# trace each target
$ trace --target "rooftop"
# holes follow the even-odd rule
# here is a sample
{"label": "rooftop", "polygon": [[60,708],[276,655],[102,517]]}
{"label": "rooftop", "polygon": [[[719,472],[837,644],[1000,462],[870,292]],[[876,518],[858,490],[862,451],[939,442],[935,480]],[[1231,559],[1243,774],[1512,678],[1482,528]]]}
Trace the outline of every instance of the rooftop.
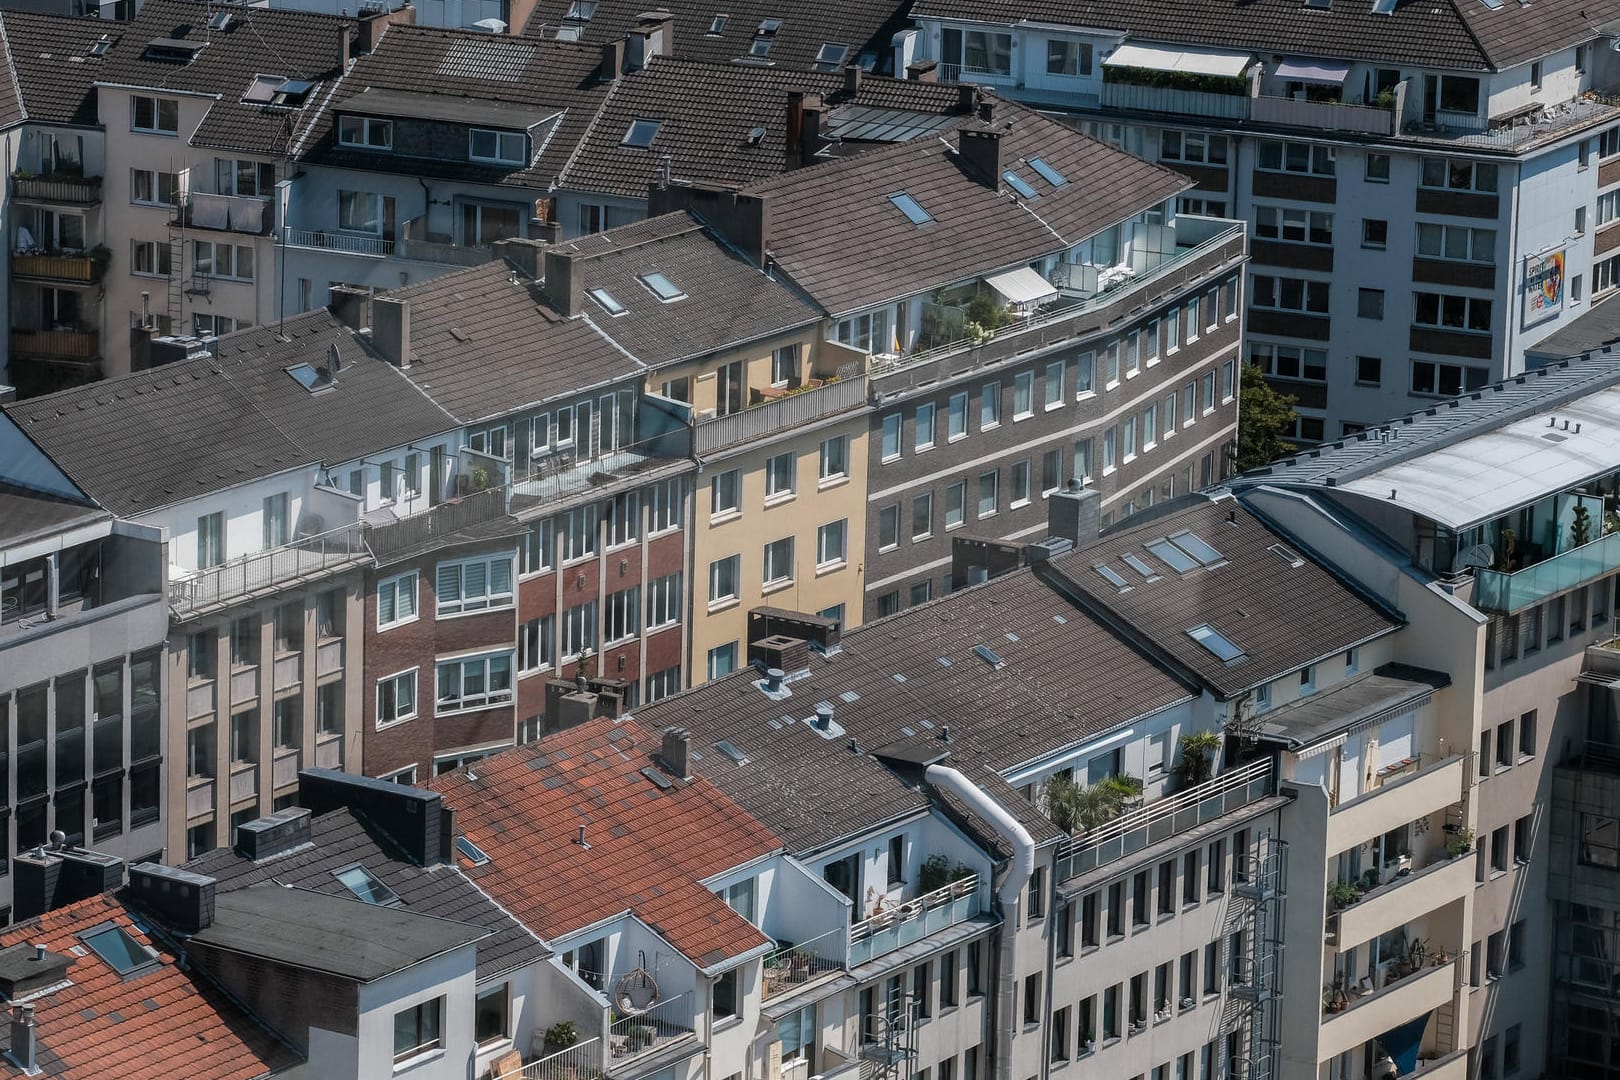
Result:
{"label": "rooftop", "polygon": [[[114,898],[103,894],[11,927],[0,935],[0,947],[42,944],[51,952],[72,956],[65,985],[33,1000],[37,1024],[38,1062],[45,1075],[57,1077],[162,1077],[168,1080],[215,1080],[260,1077],[298,1064],[299,1056],[206,979],[196,977],[176,964],[176,956],[160,941],[150,936]],[[142,953],[150,953],[153,961],[147,967],[138,953],[128,957],[142,966],[127,977],[85,943],[85,935],[115,928]],[[10,1050],[10,1025],[0,1025],[0,1051]],[[154,1057],[154,1048],[161,1048],[161,1060]]]}
{"label": "rooftop", "polygon": [[[1093,544],[1051,562],[1052,570],[1127,634],[1139,638],[1211,687],[1218,696],[1229,699],[1256,685],[1397,629],[1402,623],[1317,563],[1303,558],[1234,499],[1194,496],[1171,504],[1166,512],[1131,518]],[[1298,617],[1305,609],[1313,614],[1307,621]]]}
{"label": "rooftop", "polygon": [[1450,675],[1400,664],[1387,664],[1375,670],[1355,676],[1322,692],[1290,703],[1261,715],[1257,725],[1262,736],[1282,741],[1292,749],[1300,749],[1351,730],[1365,727],[1394,713],[1416,708],[1450,683]]}
{"label": "rooftop", "polygon": [[1616,296],[1591,305],[1586,312],[1556,332],[1534,344],[1526,347],[1527,362],[1533,364],[1570,358],[1620,345],[1620,303],[1615,302]]}
{"label": "rooftop", "polygon": [[363,983],[371,982],[486,938],[490,931],[472,924],[276,884],[266,884],[216,895],[213,923],[190,938],[190,942]]}
{"label": "rooftop", "polygon": [[682,780],[659,770],[657,738],[633,723],[598,719],[434,778],[431,785],[455,811],[462,834],[490,857],[485,865],[464,867],[464,872],[508,911],[549,941],[591,925],[614,913],[631,911],[701,969],[766,944],[762,934],[699,882],[782,848],[779,840],[765,826],[722,795],[707,779]]}
{"label": "rooftop", "polygon": [[86,500],[72,500],[61,495],[22,487],[0,479],[0,543],[18,543],[109,517],[108,513]]}
{"label": "rooftop", "polygon": [[[98,123],[95,84],[110,61],[108,50],[120,41],[124,27],[117,23],[14,11],[0,12],[0,36],[13,78],[0,81],[0,128],[24,121],[92,127]],[[105,38],[109,48],[98,50],[94,47]]]}

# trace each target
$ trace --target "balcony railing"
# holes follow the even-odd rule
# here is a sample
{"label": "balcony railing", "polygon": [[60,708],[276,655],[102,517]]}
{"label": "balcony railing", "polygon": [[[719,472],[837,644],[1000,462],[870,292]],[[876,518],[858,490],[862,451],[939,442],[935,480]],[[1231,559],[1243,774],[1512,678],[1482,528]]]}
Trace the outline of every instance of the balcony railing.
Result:
{"label": "balcony railing", "polygon": [[176,222],[188,227],[253,235],[268,235],[273,221],[270,200],[266,198],[197,192],[189,192],[176,209]]}
{"label": "balcony railing", "polygon": [[92,284],[100,278],[100,270],[95,259],[87,253],[34,252],[30,253],[16,253],[12,254],[11,269],[14,277],[85,285]]}
{"label": "balcony railing", "polygon": [[378,559],[386,559],[436,544],[442,538],[468,528],[504,517],[508,511],[508,492],[504,486],[496,486],[433,506],[428,510],[386,524],[367,527],[364,531],[364,544]]}
{"label": "balcony railing", "polygon": [[979,913],[977,876],[970,876],[901,904],[895,909],[852,924],[849,929],[849,965],[854,967],[889,954],[904,946],[973,917]]}
{"label": "balcony railing", "polygon": [[527,476],[515,481],[511,488],[514,510],[587,492],[607,494],[617,485],[630,481],[647,482],[664,467],[681,465],[689,460],[685,456],[691,440],[683,427],[659,439],[652,439],[593,458],[576,460],[565,451],[532,461]]}
{"label": "balcony railing", "polygon": [[801,426],[812,421],[852,409],[862,404],[865,399],[864,381],[858,372],[819,387],[800,391],[754,405],[735,413],[699,422],[693,428],[694,452],[701,455],[723,448]]}
{"label": "balcony railing", "polygon": [[275,752],[272,769],[272,786],[278,789],[296,782],[301,763],[301,752],[297,749],[282,749]]}
{"label": "balcony railing", "polygon": [[93,363],[99,359],[99,333],[95,331],[13,329],[10,338],[12,355],[60,362]]}
{"label": "balcony railing", "polygon": [[229,791],[230,799],[233,804],[256,796],[258,791],[258,766],[254,763],[233,765],[229,783]]}
{"label": "balcony railing", "polygon": [[1148,805],[1075,837],[1058,851],[1058,880],[1067,880],[1253,804],[1276,793],[1275,773],[1269,758],[1226,772],[1204,783]]}
{"label": "balcony railing", "polygon": [[603,1076],[602,1041],[598,1036],[541,1058],[515,1069],[501,1073],[495,1080],[599,1080]]}
{"label": "balcony railing", "polygon": [[184,618],[233,603],[257,593],[274,591],[292,580],[336,572],[356,564],[369,556],[361,523],[354,523],[338,529],[295,541],[285,546],[248,555],[170,582],[169,592],[171,609],[178,618]]}
{"label": "balcony railing", "polygon": [[1394,112],[1390,109],[1352,104],[1303,100],[1286,97],[1262,95],[1250,99],[1249,118],[1251,122],[1377,135],[1391,135],[1394,129]]}
{"label": "balcony railing", "polygon": [[394,254],[396,242],[377,237],[303,228],[284,228],[281,233],[286,246],[311,249],[326,250],[373,258],[385,258]]}
{"label": "balcony railing", "polygon": [[805,987],[820,980],[823,976],[843,970],[847,953],[845,929],[838,928],[807,941],[780,948],[765,957],[763,998],[767,1000]]}
{"label": "balcony railing", "polygon": [[1620,566],[1620,532],[1615,532],[1515,572],[1506,572],[1484,569],[1476,570],[1473,605],[1482,610],[1509,613],[1517,612],[1534,605],[1549,597],[1612,573]]}
{"label": "balcony railing", "polygon": [[325,769],[341,769],[344,763],[343,740],[342,735],[332,735],[321,738],[318,742],[315,757],[315,763],[317,767]]}
{"label": "balcony railing", "polygon": [[187,687],[187,717],[195,717],[212,714],[216,707],[216,682],[211,679]]}
{"label": "balcony railing", "polygon": [[1129,83],[1105,82],[1102,89],[1102,103],[1105,108],[1114,108],[1132,111],[1201,116],[1232,120],[1248,119],[1250,99],[1246,96],[1166,87],[1134,85]]}
{"label": "balcony railing", "polygon": [[660,1048],[694,1033],[695,1023],[694,1003],[691,992],[686,992],[659,1002],[643,1012],[619,1018],[611,1024],[609,1032],[609,1054],[612,1061],[619,1062]]}
{"label": "balcony railing", "polygon": [[200,780],[193,779],[187,789],[186,796],[186,811],[188,819],[193,819],[211,812],[215,809],[214,797],[215,783],[212,779]]}
{"label": "balcony railing", "polygon": [[13,176],[12,181],[13,197],[21,200],[70,205],[89,205],[101,202],[102,177],[21,177]]}

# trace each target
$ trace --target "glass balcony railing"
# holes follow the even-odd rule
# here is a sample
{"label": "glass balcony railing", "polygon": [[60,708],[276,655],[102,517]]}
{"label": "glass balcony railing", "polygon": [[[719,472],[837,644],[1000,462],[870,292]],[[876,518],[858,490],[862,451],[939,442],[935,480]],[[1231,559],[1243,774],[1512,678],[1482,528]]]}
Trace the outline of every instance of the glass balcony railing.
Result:
{"label": "glass balcony railing", "polygon": [[897,907],[851,925],[849,931],[849,966],[855,967],[886,955],[908,944],[972,918],[979,913],[978,878],[975,874],[901,904]]}
{"label": "glass balcony railing", "polygon": [[1476,571],[1473,604],[1481,610],[1510,613],[1525,609],[1547,598],[1614,572],[1620,565],[1620,531],[1564,552],[1515,572],[1506,572],[1483,569]]}

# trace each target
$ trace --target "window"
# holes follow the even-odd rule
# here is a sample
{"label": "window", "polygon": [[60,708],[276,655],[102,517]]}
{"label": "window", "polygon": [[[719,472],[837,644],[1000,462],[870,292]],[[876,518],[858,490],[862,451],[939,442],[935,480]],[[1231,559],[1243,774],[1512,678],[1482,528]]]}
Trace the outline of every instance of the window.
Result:
{"label": "window", "polygon": [[994,515],[997,511],[998,501],[998,490],[999,472],[991,471],[980,475],[978,482],[978,499],[976,517],[983,518]]}
{"label": "window", "polygon": [[949,529],[963,525],[965,521],[965,505],[966,481],[957,481],[947,487],[944,518],[945,527]]}
{"label": "window", "polygon": [[595,554],[597,549],[598,531],[598,507],[593,503],[556,516],[552,527],[558,554],[565,563],[575,561]]}
{"label": "window", "polygon": [[797,343],[773,349],[771,364],[771,377],[773,385],[782,386],[798,382],[799,376],[801,345]]}
{"label": "window", "polygon": [[1480,80],[1472,77],[1452,75],[1441,75],[1439,79],[1438,108],[1442,111],[1475,114],[1479,112],[1480,92]]}
{"label": "window", "polygon": [[1201,132],[1184,132],[1172,130],[1163,130],[1160,139],[1160,159],[1196,164],[1225,165],[1228,159],[1228,144],[1226,136]]}
{"label": "window", "polygon": [[817,570],[844,563],[847,553],[847,518],[823,525],[818,529],[817,546]]}
{"label": "window", "polygon": [[1513,722],[1509,721],[1498,726],[1496,735],[1497,755],[1496,762],[1498,770],[1505,769],[1511,766],[1514,762]]}
{"label": "window", "polygon": [[223,514],[217,512],[197,518],[197,569],[207,569],[224,563],[224,543]]}
{"label": "window", "polygon": [[121,977],[126,977],[141,970],[158,966],[159,962],[144,946],[120,926],[103,924],[102,928],[91,930],[79,936],[84,944]]}
{"label": "window", "polygon": [[1327,282],[1311,281],[1295,278],[1266,275],[1255,275],[1252,302],[1254,307],[1312,313],[1328,313],[1329,289]]}
{"label": "window", "polygon": [[1050,1041],[1050,1056],[1053,1063],[1066,1062],[1070,1055],[1070,1038],[1069,1023],[1071,1012],[1069,1006],[1054,1011],[1052,1018]]}
{"label": "window", "polygon": [[1136,420],[1135,416],[1127,416],[1121,425],[1122,443],[1121,441],[1122,461],[1127,462],[1133,461],[1137,454],[1137,443]]}
{"label": "window", "polygon": [[763,584],[768,587],[790,582],[794,575],[794,541],[792,537],[787,537],[765,544],[763,554]]}
{"label": "window", "polygon": [[440,618],[449,615],[511,606],[514,598],[512,580],[512,555],[501,554],[451,562],[440,562],[436,568],[436,586],[437,613]]}
{"label": "window", "polygon": [[[1502,977],[1506,969],[1506,930],[1491,933],[1486,940],[1486,978],[1492,980]],[[1491,1043],[1494,1051],[1494,1040],[1487,1040]]]}
{"label": "window", "polygon": [[765,468],[766,478],[766,501],[789,498],[794,494],[795,487],[796,456],[792,451],[771,457],[767,460]]}
{"label": "window", "polygon": [[964,31],[958,36],[956,31],[947,30],[944,35],[944,55],[952,61],[958,54],[955,50],[959,47],[962,69],[967,72],[997,75],[1009,75],[1011,68],[1012,35],[985,31]]}
{"label": "window", "polygon": [[474,161],[490,162],[502,164],[521,165],[527,162],[526,145],[527,137],[521,133],[472,128],[469,132],[469,158]]}
{"label": "window", "polygon": [[1385,292],[1381,289],[1359,288],[1357,293],[1358,301],[1358,309],[1357,313],[1359,317],[1374,320],[1382,320],[1384,316],[1384,308]]}
{"label": "window", "polygon": [[[1182,877],[1183,890],[1182,901],[1183,905],[1194,905],[1200,902],[1200,851],[1196,849],[1186,853],[1183,860]],[[1191,979],[1183,978],[1184,987],[1190,985]],[[1188,954],[1187,960],[1193,959],[1192,954]]]}
{"label": "window", "polygon": [[714,475],[711,479],[711,517],[717,517],[729,513],[740,512],[740,471],[735,469]]}
{"label": "window", "polygon": [[678,571],[653,580],[648,586],[646,624],[648,631],[679,622],[681,611],[682,573]]}
{"label": "window", "polygon": [[1327,212],[1264,205],[1256,207],[1256,236],[1261,238],[1321,246],[1331,246],[1333,241],[1333,215]]}
{"label": "window", "polygon": [[1047,364],[1045,369],[1044,398],[1045,408],[1049,410],[1060,407],[1064,404],[1065,361],[1059,360]]}
{"label": "window", "polygon": [[1363,219],[1362,247],[1367,249],[1382,250],[1387,247],[1388,229],[1388,221],[1381,219]]}
{"label": "window", "polygon": [[924,493],[913,498],[912,503],[912,541],[916,542],[926,539],[933,533],[933,521],[932,517],[933,497],[932,493]]}
{"label": "window", "polygon": [[948,401],[948,420],[947,435],[948,441],[955,441],[968,435],[969,396],[965,391],[951,396]]}
{"label": "window", "polygon": [[510,1008],[509,984],[503,983],[498,986],[479,991],[475,1000],[475,1039],[480,1047],[509,1038]]}
{"label": "window", "polygon": [[1334,147],[1276,140],[1261,140],[1258,153],[1258,168],[1264,171],[1278,171],[1330,177],[1336,174]]}
{"label": "window", "polygon": [[740,555],[732,555],[727,557],[711,562],[709,577],[709,605],[734,601],[738,598]]}
{"label": "window", "polygon": [[931,402],[917,406],[915,417],[914,440],[914,452],[921,452],[932,448],[935,443],[936,406]]}
{"label": "window", "polygon": [[707,677],[711,680],[722,677],[736,670],[737,656],[737,643],[734,641],[723,645],[715,647],[709,650],[707,656]]}
{"label": "window", "polygon": [[1080,355],[1075,361],[1076,400],[1081,400],[1094,394],[1094,353],[1088,352]]}
{"label": "window", "polygon": [[1490,264],[1495,261],[1496,233],[1493,229],[1470,228],[1465,226],[1419,223],[1417,227],[1417,249],[1420,256],[1429,258]]}
{"label": "window", "polygon": [[1365,386],[1379,386],[1381,382],[1381,359],[1377,357],[1359,356],[1356,359],[1356,383]]}
{"label": "window", "polygon": [[518,641],[518,666],[520,672],[529,672],[552,668],[555,662],[555,616],[548,615],[530,620],[520,625]]}
{"label": "window", "polygon": [[1132,897],[1132,919],[1134,928],[1150,925],[1150,898],[1152,883],[1149,870],[1137,871],[1133,878]]}
{"label": "window", "polygon": [[168,245],[155,241],[132,241],[132,273],[144,276],[168,276],[171,271],[171,250]]}
{"label": "window", "polygon": [[1607,815],[1582,812],[1580,816],[1580,833],[1579,862],[1584,865],[1620,870],[1620,819]]}
{"label": "window", "polygon": [[1508,1027],[1503,1034],[1502,1053],[1502,1071],[1504,1076],[1512,1076],[1518,1073],[1522,1066],[1522,1053],[1521,1024],[1515,1024]]}
{"label": "window", "polygon": [[1223,893],[1225,886],[1225,856],[1223,840],[1215,840],[1208,846],[1206,893],[1212,894]]}
{"label": "window", "polygon": [[880,551],[890,550],[898,546],[900,538],[900,508],[898,504],[892,504],[879,510],[879,533],[878,542]]}
{"label": "window", "polygon": [[1490,864],[1493,872],[1505,872],[1508,868],[1509,828],[1505,825],[1493,830],[1491,837],[1490,852]]}
{"label": "window", "polygon": [[1438,157],[1423,158],[1420,176],[1420,185],[1427,188],[1495,194],[1499,184],[1496,164]]}
{"label": "window", "polygon": [[1365,157],[1365,180],[1370,183],[1390,183],[1390,156],[1386,154],[1368,153]]}
{"label": "window", "polygon": [[258,761],[258,713],[255,708],[232,715],[229,724],[230,760],[233,764],[252,763]]}
{"label": "window", "polygon": [[1530,863],[1533,840],[1533,814],[1518,818],[1514,824],[1514,859],[1516,864],[1525,865]]}
{"label": "window", "polygon": [[999,425],[1000,408],[1001,404],[1001,386],[999,382],[989,382],[982,387],[980,393],[980,427],[982,431],[991,429]]}
{"label": "window", "polygon": [[143,95],[131,95],[131,132],[165,135],[174,135],[178,134],[179,112],[179,100]]}
{"label": "window", "polygon": [[1461,365],[1426,361],[1413,361],[1411,367],[1411,393],[1420,395],[1450,397],[1485,386],[1488,379],[1488,369],[1469,367]]}
{"label": "window", "polygon": [[1073,76],[1089,76],[1092,71],[1092,46],[1088,43],[1071,40],[1054,38],[1047,41],[1047,53],[1046,70],[1048,75]]}
{"label": "window", "polygon": [[1600,133],[1598,144],[1600,158],[1610,158],[1620,153],[1620,127],[1612,127]]}
{"label": "window", "polygon": [[603,641],[605,645],[622,641],[634,637],[639,631],[640,586],[632,586],[609,594],[603,603]]}
{"label": "window", "polygon": [[266,549],[281,547],[289,543],[290,533],[288,495],[283,492],[262,499],[262,546]]}
{"label": "window", "polygon": [[1267,375],[1275,378],[1322,383],[1327,381],[1327,354],[1325,350],[1263,342],[1250,342],[1249,362],[1259,367]]}
{"label": "window", "polygon": [[1013,395],[1013,417],[1015,421],[1033,416],[1034,371],[1025,371],[1017,374],[1014,378]]}
{"label": "window", "polygon": [[392,121],[359,116],[340,116],[338,124],[338,141],[340,145],[372,149],[390,149],[392,145]]}
{"label": "window", "polygon": [[881,461],[886,462],[894,460],[900,457],[902,416],[898,412],[885,415],[882,420],[881,427]]}
{"label": "window", "polygon": [[1105,476],[1114,471],[1116,467],[1118,432],[1117,428],[1111,427],[1106,429],[1103,435],[1102,471]]}
{"label": "window", "polygon": [[394,1016],[394,1062],[396,1066],[424,1054],[438,1049],[442,1046],[441,1031],[441,1017],[443,998],[435,998],[399,1012]]}
{"label": "window", "polygon": [[176,173],[141,169],[131,169],[131,202],[135,204],[171,207],[177,205],[178,178]]}
{"label": "window", "polygon": [[1011,470],[1011,488],[1009,506],[1015,508],[1027,505],[1030,500],[1030,461],[1026,459],[1013,463]]}
{"label": "window", "polygon": [[395,723],[415,718],[416,712],[417,668],[409,671],[377,680],[377,725],[379,729]]}
{"label": "window", "polygon": [[193,268],[196,275],[242,281],[252,281],[254,276],[254,251],[252,247],[198,240],[193,243]]}
{"label": "window", "polygon": [[1593,263],[1593,286],[1595,294],[1610,291],[1620,284],[1620,255],[1616,255]]}
{"label": "window", "polygon": [[1201,406],[1203,414],[1207,415],[1215,409],[1215,375],[1212,371],[1203,375],[1201,381]]}
{"label": "window", "polygon": [[581,655],[594,644],[596,635],[596,605],[593,600],[565,609],[562,619],[562,658],[565,662]]}
{"label": "window", "polygon": [[1519,735],[1518,752],[1521,760],[1532,757],[1536,754],[1537,710],[1532,710],[1521,715],[1519,719]]}
{"label": "window", "polygon": [[1175,914],[1176,906],[1176,895],[1175,888],[1176,866],[1174,860],[1166,860],[1159,865],[1157,887],[1158,897],[1157,912],[1161,915]]}
{"label": "window", "polygon": [[511,670],[513,657],[511,653],[497,653],[438,662],[437,667],[437,689],[435,711],[437,715],[495,706],[512,700]]}

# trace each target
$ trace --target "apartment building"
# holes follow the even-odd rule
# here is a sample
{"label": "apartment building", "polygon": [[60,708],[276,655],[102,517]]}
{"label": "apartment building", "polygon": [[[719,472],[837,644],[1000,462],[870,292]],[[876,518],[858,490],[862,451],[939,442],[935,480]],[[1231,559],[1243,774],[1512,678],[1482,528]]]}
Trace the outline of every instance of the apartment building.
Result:
{"label": "apartment building", "polygon": [[1228,12],[1114,3],[1078,19],[1061,5],[1034,3],[993,8],[967,0],[930,0],[912,10],[918,28],[899,46],[920,76],[988,85],[1009,97],[1065,111],[1079,127],[1191,176],[1199,187],[1182,195],[1181,210],[1247,219],[1253,231],[1247,357],[1299,402],[1295,439],[1315,444],[1522,371],[1526,349],[1566,325],[1615,285],[1612,235],[1617,113],[1605,99],[1616,74],[1607,17],[1581,5],[1415,4],[1294,4],[1276,0]]}
{"label": "apartment building", "polygon": [[5,81],[3,106],[6,187],[4,216],[8,230],[3,254],[10,298],[0,316],[4,321],[5,361],[0,364],[0,381],[25,397],[100,377],[101,280],[109,265],[103,237],[101,194],[105,140],[97,122],[94,87],[114,38],[86,20],[5,11],[0,20],[14,78]]}
{"label": "apartment building", "polygon": [[[1175,199],[1189,182],[1042,117],[982,101],[976,123],[765,181],[734,195],[673,183],[654,190],[653,207],[688,204],[754,257],[765,259],[824,310],[824,338],[871,357],[863,605],[870,618],[948,591],[951,534],[973,522],[983,534],[1014,540],[1045,530],[1044,499],[1074,477],[1103,491],[1105,523],[1223,476],[1235,425],[1244,231],[1239,222],[1176,216]],[[831,236],[865,236],[884,258],[854,263]]]}
{"label": "apartment building", "polygon": [[108,159],[121,164],[105,183],[105,241],[112,259],[105,283],[105,330],[109,340],[103,373],[120,374],[133,367],[123,342],[133,327],[157,326],[161,333],[210,337],[277,320],[283,312],[278,305],[278,185],[289,178],[295,141],[349,61],[354,20],[261,8],[218,11],[190,0],[153,0],[125,27],[97,77],[98,108]]}
{"label": "apartment building", "polygon": [[165,841],[165,704],[170,685],[163,664],[166,618],[161,534],[154,528],[118,519],[81,488],[10,418],[0,417],[0,719],[4,720],[0,777],[6,811],[1,819],[0,925],[44,911],[31,899],[13,900],[16,858],[61,833],[77,846],[90,842],[126,857],[162,852]]}

